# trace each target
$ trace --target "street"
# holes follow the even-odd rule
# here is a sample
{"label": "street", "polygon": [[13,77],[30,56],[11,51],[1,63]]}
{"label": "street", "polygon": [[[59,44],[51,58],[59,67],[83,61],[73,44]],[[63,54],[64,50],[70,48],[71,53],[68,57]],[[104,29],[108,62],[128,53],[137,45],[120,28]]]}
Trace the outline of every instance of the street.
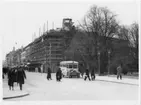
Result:
{"label": "street", "polygon": [[58,100],[138,100],[138,86],[122,84],[106,82],[102,81],[94,80],[96,81],[88,81],[90,80],[85,81],[81,78],[63,78],[61,82],[56,82],[55,75],[56,74],[52,74],[52,79],[54,79],[49,81],[46,79],[46,75],[44,72],[43,74],[39,73],[30,72],[26,72],[27,78],[23,87],[23,89],[26,89],[29,93],[31,95],[25,97],[9,99],[10,102],[12,100],[17,101],[25,101],[25,100],[29,101],[33,101]]}

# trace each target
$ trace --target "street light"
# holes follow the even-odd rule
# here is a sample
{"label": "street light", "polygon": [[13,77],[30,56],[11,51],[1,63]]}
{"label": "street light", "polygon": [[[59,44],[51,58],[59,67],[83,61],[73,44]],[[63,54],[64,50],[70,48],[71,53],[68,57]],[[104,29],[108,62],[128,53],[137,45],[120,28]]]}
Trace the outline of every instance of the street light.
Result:
{"label": "street light", "polygon": [[108,75],[109,77],[110,69],[110,56],[111,50],[108,50]]}
{"label": "street light", "polygon": [[99,68],[98,66],[99,72],[99,76],[100,74],[100,51],[98,51],[98,64]]}
{"label": "street light", "polygon": [[49,47],[50,55],[50,68],[52,68],[51,61],[51,47],[52,47],[51,43],[49,43]]}

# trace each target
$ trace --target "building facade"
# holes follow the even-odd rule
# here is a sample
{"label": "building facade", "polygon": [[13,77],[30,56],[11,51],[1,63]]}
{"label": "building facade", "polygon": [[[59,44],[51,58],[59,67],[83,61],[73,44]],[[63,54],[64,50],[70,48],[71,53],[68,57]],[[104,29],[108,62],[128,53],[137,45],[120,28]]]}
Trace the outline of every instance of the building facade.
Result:
{"label": "building facade", "polygon": [[22,49],[17,49],[16,51],[14,47],[13,50],[14,51],[9,52],[6,56],[6,60],[7,66],[11,68],[16,66],[20,66],[21,64],[21,57]]}
{"label": "building facade", "polygon": [[26,61],[28,61],[34,70],[37,67],[39,70],[42,66],[45,73],[46,72],[48,67],[50,67],[52,69],[52,73],[53,72],[57,71],[55,69],[57,65],[63,58],[62,52],[63,50],[63,33],[59,32],[53,32],[49,33],[46,33],[44,34],[33,42],[26,48],[27,50],[25,51],[26,55]]}

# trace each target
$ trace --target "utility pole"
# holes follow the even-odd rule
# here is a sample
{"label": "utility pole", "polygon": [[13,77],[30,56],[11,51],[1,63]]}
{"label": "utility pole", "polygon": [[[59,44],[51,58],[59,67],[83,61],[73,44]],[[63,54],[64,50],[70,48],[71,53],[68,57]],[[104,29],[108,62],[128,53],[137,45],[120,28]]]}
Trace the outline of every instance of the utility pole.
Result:
{"label": "utility pole", "polygon": [[54,21],[52,24],[52,28],[54,31]]}
{"label": "utility pole", "polygon": [[46,56],[45,54],[46,58],[46,63],[45,61],[46,65],[45,67],[47,71],[47,45],[45,48]]}
{"label": "utility pole", "polygon": [[36,33],[34,31],[34,41],[36,38]]}
{"label": "utility pole", "polygon": [[41,28],[39,28],[39,37],[41,34]]}
{"label": "utility pole", "polygon": [[50,51],[50,69],[51,67],[51,48],[52,46],[50,41],[50,47],[49,45]]}
{"label": "utility pole", "polygon": [[110,73],[110,55],[111,51],[109,49],[108,52],[108,77]]}
{"label": "utility pole", "polygon": [[98,66],[99,70],[99,76],[100,74],[100,51],[98,51],[98,64],[99,68]]}
{"label": "utility pole", "polygon": [[44,22],[43,31],[43,35],[45,32],[45,24]]}
{"label": "utility pole", "polygon": [[74,57],[75,51],[74,49],[73,56],[73,68],[74,66]]}
{"label": "utility pole", "polygon": [[48,32],[48,20],[47,22],[47,34]]}

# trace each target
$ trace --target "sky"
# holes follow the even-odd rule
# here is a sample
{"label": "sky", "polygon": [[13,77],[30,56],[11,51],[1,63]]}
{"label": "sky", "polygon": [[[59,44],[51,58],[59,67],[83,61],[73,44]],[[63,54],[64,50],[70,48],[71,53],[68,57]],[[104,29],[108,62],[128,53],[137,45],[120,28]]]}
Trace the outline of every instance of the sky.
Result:
{"label": "sky", "polygon": [[80,23],[81,21],[88,11],[92,5],[96,5],[99,7],[106,7],[111,11],[116,14],[117,14],[117,20],[118,20],[120,24],[126,25],[130,25],[134,22],[138,22],[139,13],[138,9],[139,7],[135,1],[131,0],[132,1],[123,1],[125,2],[120,1],[112,2],[113,1],[107,2],[91,2],[93,1],[87,2],[79,2],[81,1],[73,2],[57,2],[31,1],[23,1],[19,2],[15,1],[11,2],[10,1],[2,3],[2,5],[0,5],[0,11],[1,15],[0,20],[0,33],[2,44],[1,42],[2,48],[2,59],[4,60],[7,53],[9,53],[13,48],[14,47],[17,49],[21,47],[22,46],[26,47],[25,46],[32,42],[33,38],[33,34],[35,33],[36,37],[39,37],[39,28],[41,28],[41,32],[43,32],[43,27],[45,23],[45,28],[47,31],[47,20],[48,22],[48,29],[52,29],[54,22],[54,29],[57,28],[61,28],[62,26],[62,22],[63,18],[72,18],[73,22],[77,25],[79,20]]}

